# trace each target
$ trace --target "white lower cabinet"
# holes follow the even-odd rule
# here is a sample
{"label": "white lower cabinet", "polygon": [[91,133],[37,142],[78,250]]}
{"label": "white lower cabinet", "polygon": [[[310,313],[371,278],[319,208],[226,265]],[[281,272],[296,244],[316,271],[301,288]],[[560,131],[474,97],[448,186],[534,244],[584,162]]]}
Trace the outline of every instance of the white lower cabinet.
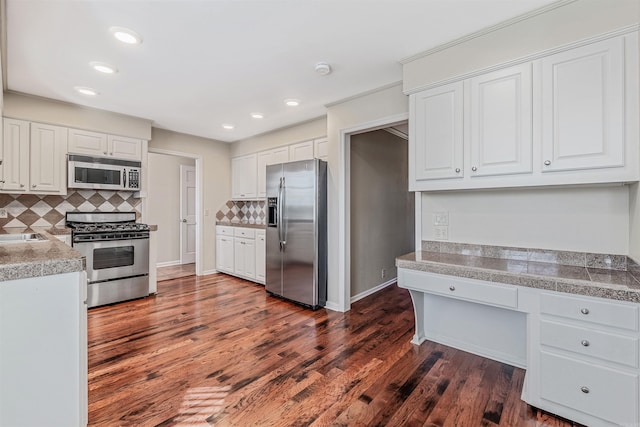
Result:
{"label": "white lower cabinet", "polygon": [[409,290],[413,301],[416,325],[412,343],[419,344],[427,339],[526,369],[526,375],[521,398],[530,405],[579,423],[591,426],[640,426],[640,304],[630,302],[563,293],[398,268],[398,286]]}
{"label": "white lower cabinet", "polygon": [[216,230],[216,267],[217,271],[232,275],[256,282],[264,284],[265,276],[265,231],[247,227],[237,226],[225,226],[217,225]]}
{"label": "white lower cabinet", "polygon": [[265,284],[266,280],[266,230],[257,230],[256,233],[255,258],[256,262],[256,280],[260,283]]}

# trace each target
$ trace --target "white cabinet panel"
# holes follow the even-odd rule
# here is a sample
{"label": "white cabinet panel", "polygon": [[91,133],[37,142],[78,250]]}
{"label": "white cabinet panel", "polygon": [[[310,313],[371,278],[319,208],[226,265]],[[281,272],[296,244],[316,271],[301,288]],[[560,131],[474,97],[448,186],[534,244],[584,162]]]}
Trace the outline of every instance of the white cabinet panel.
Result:
{"label": "white cabinet panel", "polygon": [[142,157],[142,140],[138,139],[121,136],[108,135],[108,139],[109,155],[110,155],[119,159],[127,159],[140,161]]}
{"label": "white cabinet panel", "polygon": [[266,198],[266,166],[269,165],[288,162],[289,158],[289,147],[282,147],[267,151],[257,153],[257,175],[258,197],[262,198]]}
{"label": "white cabinet panel", "polygon": [[217,235],[216,240],[216,269],[221,272],[232,273],[233,275],[234,269],[234,238],[229,236],[221,235]]}
{"label": "white cabinet panel", "polygon": [[257,197],[257,154],[251,154],[245,156],[237,157],[232,159],[232,199],[242,200],[245,199],[252,199]]}
{"label": "white cabinet panel", "polygon": [[314,158],[314,141],[311,140],[295,144],[289,146],[289,161],[308,160]]}
{"label": "white cabinet panel", "polygon": [[324,161],[328,161],[328,140],[327,138],[323,138],[321,139],[317,139],[314,141],[315,145],[315,158],[317,158]]}
{"label": "white cabinet panel", "polygon": [[556,171],[624,166],[624,38],[615,38],[553,55],[542,59],[542,135],[543,171]]}
{"label": "white cabinet panel", "polygon": [[255,261],[255,276],[257,281],[264,284],[266,280],[266,230],[256,230]]}
{"label": "white cabinet panel", "polygon": [[108,155],[107,146],[107,134],[75,129],[69,129],[68,151],[71,153],[84,154],[88,154],[98,156],[104,156]]}
{"label": "white cabinet panel", "polygon": [[243,277],[254,279],[255,277],[255,241],[252,239],[234,237],[234,274]]}
{"label": "white cabinet panel", "polygon": [[417,181],[447,178],[463,177],[463,82],[456,82],[410,96],[410,126],[409,151],[414,154],[413,159],[409,163],[409,171],[410,183]]}
{"label": "white cabinet panel", "polygon": [[522,173],[530,173],[532,169],[532,88],[531,63],[521,65],[482,75],[470,80],[470,94],[471,98],[470,117],[471,122],[470,143],[471,176],[480,176]]}
{"label": "white cabinet panel", "polygon": [[30,136],[30,157],[31,161],[30,170],[30,191],[59,193],[64,190],[66,193],[65,166],[65,162],[67,135],[67,129],[55,126],[31,123]]}
{"label": "white cabinet panel", "polygon": [[2,150],[3,161],[0,167],[1,175],[0,182],[2,191],[13,190],[19,191],[25,189],[29,182],[29,122],[4,118],[4,124]]}

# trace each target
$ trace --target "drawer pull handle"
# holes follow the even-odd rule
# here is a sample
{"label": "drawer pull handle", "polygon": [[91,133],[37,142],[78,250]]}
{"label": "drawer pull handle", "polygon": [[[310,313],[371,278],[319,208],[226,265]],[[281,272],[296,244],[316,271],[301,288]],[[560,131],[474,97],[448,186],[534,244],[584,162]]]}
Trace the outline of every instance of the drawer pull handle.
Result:
{"label": "drawer pull handle", "polygon": [[450,291],[455,291],[455,286],[451,285],[449,288]]}
{"label": "drawer pull handle", "polygon": [[580,310],[582,314],[587,315],[588,315],[590,311],[589,310],[588,308],[583,308]]}
{"label": "drawer pull handle", "polygon": [[590,343],[588,340],[582,340],[581,343],[582,346],[587,347],[591,344]]}
{"label": "drawer pull handle", "polygon": [[583,387],[582,385],[581,390],[583,393],[588,394],[590,391],[588,387],[584,386]]}

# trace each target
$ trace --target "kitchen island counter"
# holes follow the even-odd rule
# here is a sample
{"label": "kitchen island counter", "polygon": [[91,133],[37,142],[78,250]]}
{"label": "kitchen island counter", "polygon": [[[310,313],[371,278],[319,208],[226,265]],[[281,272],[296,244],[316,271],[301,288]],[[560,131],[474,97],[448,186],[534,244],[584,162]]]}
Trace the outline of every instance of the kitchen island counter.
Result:
{"label": "kitchen island counter", "polygon": [[6,228],[0,229],[1,234],[39,233],[48,239],[43,241],[0,243],[0,281],[5,281],[51,275],[84,271],[84,261],[81,254],[54,236],[70,234],[70,230],[65,227],[32,227],[30,228]]}

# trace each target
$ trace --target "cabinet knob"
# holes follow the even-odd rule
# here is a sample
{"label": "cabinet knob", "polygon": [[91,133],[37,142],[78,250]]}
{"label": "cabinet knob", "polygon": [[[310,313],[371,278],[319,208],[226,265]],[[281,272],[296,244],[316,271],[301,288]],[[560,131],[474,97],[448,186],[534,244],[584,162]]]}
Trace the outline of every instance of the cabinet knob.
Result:
{"label": "cabinet knob", "polygon": [[103,155],[107,155],[107,152],[103,152]]}
{"label": "cabinet knob", "polygon": [[0,180],[0,183],[4,184],[5,182],[5,180]]}
{"label": "cabinet knob", "polygon": [[36,188],[36,184],[32,184],[31,188],[32,186],[32,188]]}
{"label": "cabinet knob", "polygon": [[20,184],[20,188],[24,188],[26,186],[24,184]]}
{"label": "cabinet knob", "polygon": [[473,172],[477,171],[477,167],[475,166],[474,166],[472,167],[472,171],[475,171]]}
{"label": "cabinet knob", "polygon": [[551,161],[549,160],[545,160],[544,163],[545,166],[549,166],[551,163]]}
{"label": "cabinet knob", "polygon": [[449,285],[449,290],[451,291],[455,291],[455,286],[451,285],[450,287]]}
{"label": "cabinet knob", "polygon": [[582,340],[581,343],[582,346],[587,347],[591,344],[590,343],[588,340]]}
{"label": "cabinet knob", "polygon": [[589,310],[588,308],[583,308],[579,311],[583,314],[586,315],[588,315],[590,311]]}
{"label": "cabinet knob", "polygon": [[455,171],[456,173],[460,173],[461,169],[460,168],[456,168]]}
{"label": "cabinet knob", "polygon": [[590,390],[588,387],[584,386],[582,386],[580,390],[584,393],[587,394],[591,391]]}
{"label": "cabinet knob", "polygon": [[182,222],[185,223],[187,222],[187,219],[182,219]]}

